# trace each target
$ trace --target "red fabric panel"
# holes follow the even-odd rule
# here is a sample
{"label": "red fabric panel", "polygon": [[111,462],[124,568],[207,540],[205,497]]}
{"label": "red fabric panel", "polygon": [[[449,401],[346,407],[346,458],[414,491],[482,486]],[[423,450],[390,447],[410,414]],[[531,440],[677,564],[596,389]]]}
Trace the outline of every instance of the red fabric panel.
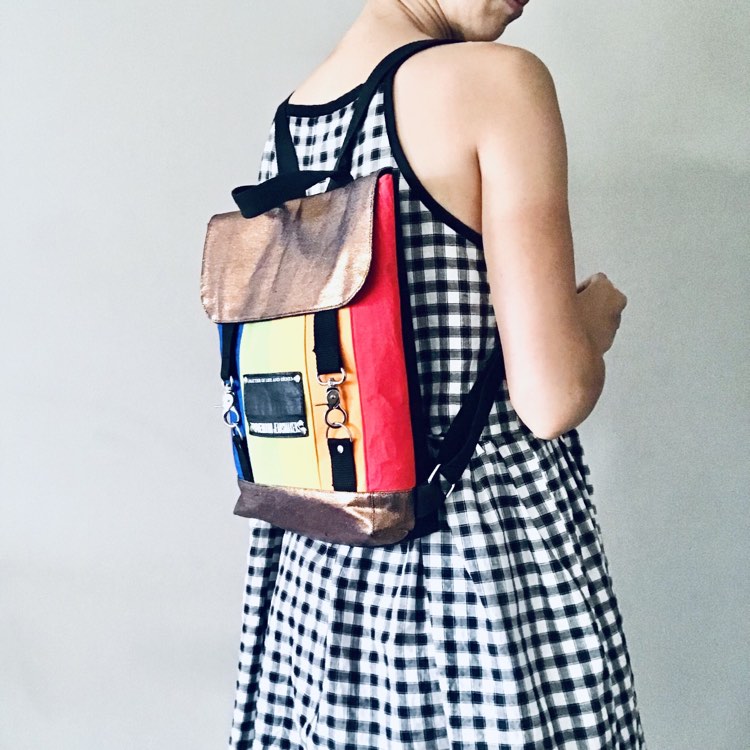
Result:
{"label": "red fabric panel", "polygon": [[410,489],[416,484],[414,451],[403,345],[397,261],[394,184],[392,172],[379,177],[375,196],[372,264],[364,285],[350,304],[352,334],[360,396],[368,491],[382,491]]}

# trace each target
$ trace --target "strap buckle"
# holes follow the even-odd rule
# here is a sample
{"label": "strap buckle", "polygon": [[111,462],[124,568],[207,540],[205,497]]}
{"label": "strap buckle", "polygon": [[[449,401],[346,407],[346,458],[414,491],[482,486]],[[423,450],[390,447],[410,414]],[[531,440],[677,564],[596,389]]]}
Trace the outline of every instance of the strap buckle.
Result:
{"label": "strap buckle", "polygon": [[[433,477],[442,463],[438,463],[434,468],[428,478],[428,483],[432,482]],[[450,495],[453,490],[455,486],[456,482],[451,484],[451,485],[448,491],[445,495],[446,499]]]}

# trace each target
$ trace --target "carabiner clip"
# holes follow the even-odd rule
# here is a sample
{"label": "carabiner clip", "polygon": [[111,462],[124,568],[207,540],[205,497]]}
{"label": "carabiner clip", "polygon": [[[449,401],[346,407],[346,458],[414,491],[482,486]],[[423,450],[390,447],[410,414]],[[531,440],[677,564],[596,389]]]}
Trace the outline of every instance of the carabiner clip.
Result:
{"label": "carabiner clip", "polygon": [[236,407],[236,400],[233,388],[231,375],[230,379],[224,383],[223,404],[223,421],[231,428],[237,427],[240,422],[240,415]]}

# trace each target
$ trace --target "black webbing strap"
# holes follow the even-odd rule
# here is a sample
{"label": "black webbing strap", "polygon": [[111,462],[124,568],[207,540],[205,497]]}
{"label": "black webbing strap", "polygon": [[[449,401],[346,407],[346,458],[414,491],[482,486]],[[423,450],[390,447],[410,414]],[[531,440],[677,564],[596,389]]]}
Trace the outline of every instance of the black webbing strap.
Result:
{"label": "black webbing strap", "polygon": [[352,156],[359,130],[368,111],[371,99],[384,77],[409,57],[424,48],[460,41],[453,39],[428,39],[410,42],[388,53],[373,69],[359,92],[351,119],[335,165],[332,170],[300,170],[296,153],[287,118],[285,106],[292,93],[277,108],[274,119],[275,149],[277,164],[277,176],[256,185],[238,186],[232,190],[232,196],[238,206],[243,217],[250,218],[266,211],[290,199],[304,196],[309,188],[326,178],[331,178],[328,189],[345,184],[352,180],[351,172]]}
{"label": "black webbing strap", "polygon": [[499,340],[491,354],[480,369],[479,374],[443,439],[436,459],[441,466],[440,473],[451,483],[457,482],[466,468],[473,454],[483,428],[487,421],[504,373],[504,364],[501,346]]}
{"label": "black webbing strap", "polygon": [[340,350],[340,336],[338,322],[338,308],[315,312],[313,319],[314,341],[313,349],[316,356],[316,367],[318,375],[323,375],[327,373],[338,373],[343,366]]}
{"label": "black webbing strap", "polygon": [[232,433],[232,441],[236,450],[241,472],[241,478],[250,482],[254,482],[254,477],[250,461],[249,456],[246,438],[233,430]]}
{"label": "black webbing strap", "polygon": [[[425,39],[407,43],[391,51],[374,67],[358,94],[353,112],[336,162],[332,172],[332,182],[340,183],[340,178],[351,171],[353,151],[359,131],[367,114],[372,97],[385,76],[418,51],[430,47],[460,41],[455,39]],[[277,154],[284,162],[279,161],[280,171],[299,169],[286,115],[285,106],[291,96],[290,93],[277,110],[275,121],[275,133]]]}
{"label": "black webbing strap", "polygon": [[220,345],[222,361],[221,364],[221,378],[224,383],[228,381],[230,377],[235,375],[235,350],[240,323],[223,323],[221,326],[221,341]]}
{"label": "black webbing strap", "polygon": [[[441,444],[437,459],[442,474],[453,486],[463,474],[472,456],[483,428],[487,421],[504,373],[504,363],[499,338],[497,345],[480,370],[478,377],[449,428]],[[439,528],[438,515],[446,496],[440,485],[436,471],[432,481],[419,483],[415,488],[413,495],[415,526],[402,541],[406,541],[431,533]]]}
{"label": "black webbing strap", "polygon": [[333,487],[334,491],[356,491],[356,472],[352,441],[348,438],[327,438],[332,471]]}
{"label": "black webbing strap", "polygon": [[[307,189],[337,173],[333,170],[305,170],[279,174],[259,184],[235,187],[232,191],[232,196],[239,208],[243,218],[252,218],[280,205],[285,201],[305,196]],[[345,180],[351,176],[347,174],[339,176]]]}
{"label": "black webbing strap", "polygon": [[423,49],[444,44],[455,43],[460,40],[454,39],[429,39],[413,41],[397,48],[385,56],[376,66],[363,84],[362,89],[358,95],[353,113],[337,160],[333,171],[339,173],[331,179],[331,184],[340,184],[340,173],[351,173],[353,151],[359,131],[368,112],[371,100],[384,77],[397,68],[407,59]]}
{"label": "black webbing strap", "polygon": [[[472,456],[484,426],[487,421],[504,373],[504,363],[499,342],[487,360],[443,439],[438,454],[439,473],[449,481],[451,486],[456,483],[464,472]],[[446,496],[440,485],[437,471],[431,480],[416,485],[413,495],[415,526],[401,542],[432,533],[439,529],[439,512]]]}

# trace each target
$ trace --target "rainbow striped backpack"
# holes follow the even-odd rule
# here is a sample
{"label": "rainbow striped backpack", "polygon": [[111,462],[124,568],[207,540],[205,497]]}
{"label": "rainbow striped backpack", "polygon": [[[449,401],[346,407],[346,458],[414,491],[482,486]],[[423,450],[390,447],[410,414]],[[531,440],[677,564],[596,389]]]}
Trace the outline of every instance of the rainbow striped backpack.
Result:
{"label": "rainbow striped backpack", "polygon": [[[207,227],[201,271],[201,300],[210,319],[218,325],[224,393],[223,419],[229,426],[240,494],[233,512],[326,542],[365,546],[389,545],[437,531],[442,504],[468,465],[500,384],[504,366],[498,342],[442,440],[436,459],[431,457],[418,377],[405,267],[400,250],[399,203],[392,166],[355,179],[351,174],[352,149],[372,96],[384,75],[419,50],[453,40],[419,40],[395,49],[378,64],[363,85],[334,168],[330,171],[300,170],[286,119],[277,113],[275,124],[278,175],[260,184],[236,187],[231,193],[240,210],[212,216]],[[309,195],[305,191],[325,179],[330,179],[326,192]],[[440,477],[451,483],[446,494]]]}

